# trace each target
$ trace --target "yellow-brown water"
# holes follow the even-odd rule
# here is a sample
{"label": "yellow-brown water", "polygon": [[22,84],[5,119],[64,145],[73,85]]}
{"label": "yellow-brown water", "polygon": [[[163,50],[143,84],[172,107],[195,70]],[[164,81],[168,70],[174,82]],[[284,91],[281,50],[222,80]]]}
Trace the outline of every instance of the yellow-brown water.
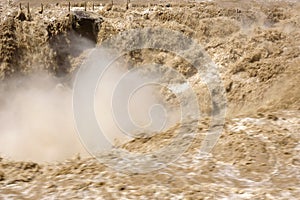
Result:
{"label": "yellow-brown water", "polygon": [[[64,5],[46,5],[43,14],[39,14],[39,7],[31,7],[31,21],[21,21],[14,18],[19,15],[18,6],[3,6],[1,14],[0,54],[0,74],[3,80],[1,84],[0,109],[0,155],[5,158],[0,160],[0,198],[27,199],[118,199],[211,199],[298,199],[300,195],[300,158],[299,154],[300,110],[300,72],[299,68],[300,42],[300,4],[290,2],[250,3],[220,1],[216,3],[211,2],[197,3],[176,3],[166,6],[166,3],[151,4],[130,4],[127,10],[124,3],[111,6],[96,7],[95,11],[88,7],[93,16],[104,18],[96,39],[97,45],[118,32],[140,27],[160,27],[179,31],[197,40],[218,66],[225,86],[228,105],[224,132],[212,152],[205,156],[199,153],[200,145],[209,123],[209,119],[203,119],[196,129],[196,138],[190,148],[175,162],[160,170],[147,174],[123,174],[108,167],[89,157],[80,143],[74,127],[71,108],[71,84],[76,70],[94,44],[90,41],[77,35],[70,27],[72,20],[68,15],[68,8]],[[142,50],[123,56],[134,65],[141,65],[153,62],[167,64],[184,74],[193,84],[194,89],[199,97],[202,110],[209,111],[204,99],[207,95],[206,89],[198,80],[189,64],[169,53],[146,50]],[[123,144],[122,148],[135,152],[147,152],[165,145],[173,135],[174,127],[146,140],[142,138]],[[176,105],[171,98],[167,98],[170,103]],[[82,158],[74,156],[81,152]],[[189,132],[189,126],[182,131]]]}

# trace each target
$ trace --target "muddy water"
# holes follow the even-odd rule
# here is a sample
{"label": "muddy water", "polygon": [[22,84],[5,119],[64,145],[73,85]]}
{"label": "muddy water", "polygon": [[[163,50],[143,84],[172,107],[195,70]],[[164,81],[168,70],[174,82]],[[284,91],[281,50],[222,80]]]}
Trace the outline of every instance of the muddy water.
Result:
{"label": "muddy water", "polygon": [[[25,199],[171,199],[299,199],[300,166],[299,147],[300,116],[299,85],[300,26],[299,5],[285,2],[267,3],[253,3],[225,2],[220,3],[185,4],[169,6],[149,5],[143,7],[132,3],[127,11],[124,6],[116,6],[112,9],[108,6],[101,7],[92,14],[104,18],[97,36],[97,42],[100,43],[112,35],[121,31],[144,26],[159,26],[175,30],[180,30],[185,34],[199,41],[215,63],[219,65],[220,73],[224,82],[228,104],[228,111],[223,133],[217,144],[211,153],[205,154],[198,152],[209,125],[209,119],[204,119],[195,126],[194,122],[181,129],[182,134],[196,133],[196,137],[188,150],[174,162],[165,167],[150,173],[143,174],[126,174],[102,164],[95,159],[71,155],[80,152],[74,147],[61,162],[36,163],[27,161],[18,161],[14,158],[0,160],[0,198]],[[68,29],[69,19],[66,15],[66,7],[59,8],[53,6],[42,15],[32,12],[33,21],[19,22],[8,17],[1,21],[1,27],[5,31],[1,34],[1,77],[14,77],[15,72],[26,74],[42,69],[57,75],[72,73],[84,58],[87,50],[76,47],[77,51],[71,51],[75,46],[57,45],[62,42],[73,41]],[[172,54],[145,50],[125,55],[125,60],[136,66],[154,62],[171,66],[184,74],[193,86],[200,100],[200,106],[205,112],[210,110],[205,103],[205,97],[209,95],[189,64]],[[174,135],[174,128],[148,138],[138,138],[122,146],[126,150],[134,152],[150,152],[167,144]],[[55,129],[40,130],[45,133],[61,131],[71,133],[62,141],[74,141],[72,126],[54,126],[63,120],[55,117],[39,122]],[[50,98],[47,90],[46,94],[40,91],[39,96],[61,109],[69,107],[57,98]],[[3,115],[3,120],[18,121],[16,117],[10,117],[13,110],[0,108],[8,115]],[[114,160],[110,154],[103,154],[102,160]],[[116,167],[130,166],[130,163],[116,162]],[[173,87],[176,92],[185,89],[184,85]],[[14,52],[20,52],[19,60],[14,61]],[[68,56],[56,57],[58,52]],[[9,142],[1,139],[4,145]],[[87,44],[84,39],[80,44]],[[62,94],[61,99],[68,98]],[[65,67],[62,71],[60,63]],[[25,130],[19,129],[20,134]],[[25,47],[18,49],[18,45]],[[49,41],[49,32],[52,36]],[[172,97],[168,100],[173,103]],[[62,149],[61,155],[66,152]]]}
{"label": "muddy water", "polygon": [[[175,162],[164,168],[149,174],[126,174],[120,173],[99,163],[93,159],[86,159],[74,158],[58,164],[38,165],[31,163],[15,163],[2,160],[1,165],[2,172],[6,175],[1,183],[1,197],[19,198],[25,196],[32,199],[71,198],[128,199],[145,198],[152,197],[156,198],[193,199],[197,198],[220,199],[272,199],[283,198],[296,199],[299,195],[299,171],[300,167],[299,156],[299,111],[282,111],[263,116],[257,116],[241,118],[235,118],[227,122],[224,133],[212,154],[204,155],[199,152],[197,139],[188,152],[187,152]],[[155,148],[156,143],[149,142],[148,146]],[[198,132],[203,135],[203,130]],[[203,127],[205,131],[205,122]]]}

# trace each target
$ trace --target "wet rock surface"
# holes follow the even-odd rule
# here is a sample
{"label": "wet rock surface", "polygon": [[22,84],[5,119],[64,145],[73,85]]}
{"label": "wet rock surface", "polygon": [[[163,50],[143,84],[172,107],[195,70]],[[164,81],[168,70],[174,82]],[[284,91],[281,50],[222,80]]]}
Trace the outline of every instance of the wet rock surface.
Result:
{"label": "wet rock surface", "polygon": [[101,24],[103,21],[104,20],[100,17],[92,13],[90,13],[83,11],[74,11],[73,17],[74,19],[73,20],[72,27],[80,36],[85,37],[91,40],[96,43],[97,41],[98,32],[99,32],[101,28]]}

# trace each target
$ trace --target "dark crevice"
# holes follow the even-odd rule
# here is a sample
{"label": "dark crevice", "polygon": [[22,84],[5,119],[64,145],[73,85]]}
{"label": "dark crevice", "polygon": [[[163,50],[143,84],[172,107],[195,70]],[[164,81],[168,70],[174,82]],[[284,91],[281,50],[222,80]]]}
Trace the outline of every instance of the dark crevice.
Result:
{"label": "dark crevice", "polygon": [[[103,22],[102,18],[94,18],[90,16],[87,12],[81,11],[77,11],[70,15],[71,19],[71,27],[67,30],[56,35],[51,34],[53,31],[48,31],[49,35],[49,42],[50,46],[54,51],[54,61],[56,66],[55,71],[56,76],[63,76],[70,72],[72,66],[70,58],[74,58],[80,56],[81,53],[87,49],[94,48],[97,43],[97,37],[100,29],[102,21]],[[49,26],[49,30],[52,28]]]}

